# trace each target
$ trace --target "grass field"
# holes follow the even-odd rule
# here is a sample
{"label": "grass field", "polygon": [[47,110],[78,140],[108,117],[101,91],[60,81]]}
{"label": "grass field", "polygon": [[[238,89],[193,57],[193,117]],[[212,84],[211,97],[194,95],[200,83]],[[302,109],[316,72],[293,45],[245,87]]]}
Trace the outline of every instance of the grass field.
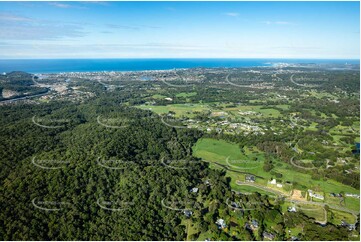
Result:
{"label": "grass field", "polygon": [[171,104],[173,105],[159,106],[154,106],[140,105],[135,107],[147,110],[150,110],[158,114],[166,114],[170,111],[175,112],[175,116],[178,117],[185,116],[190,117],[194,116],[193,113],[195,112],[199,112],[209,110],[209,109],[210,108],[205,105],[201,104]]}
{"label": "grass field", "polygon": [[319,206],[311,205],[307,204],[301,204],[303,205],[298,205],[295,207],[299,210],[300,210],[306,215],[313,218],[317,221],[323,221],[326,219],[325,216],[325,211],[323,207]]}
{"label": "grass field", "polygon": [[335,224],[340,224],[342,220],[346,221],[348,223],[352,224],[356,222],[356,218],[352,214],[340,211],[332,210],[330,214],[329,212],[328,219],[329,221]]}
{"label": "grass field", "polygon": [[287,237],[296,236],[298,236],[298,234],[302,234],[303,230],[301,226],[298,226],[294,228],[288,228],[286,229],[286,233]]}
{"label": "grass field", "polygon": [[[302,212],[308,216],[313,218],[317,220],[318,221],[324,221],[325,219],[325,212],[323,208],[323,205],[297,204],[296,207],[297,210]],[[352,214],[345,212],[332,209],[328,209],[330,210],[327,213],[327,221],[337,225],[341,223],[341,220],[344,220],[349,223],[354,223],[356,222],[355,218]],[[282,209],[282,211],[286,212],[288,208],[294,206],[293,204],[289,202],[285,202],[285,203],[281,205]],[[297,229],[293,231],[291,230],[291,235],[296,235],[293,233],[298,233]]]}
{"label": "grass field", "polygon": [[242,171],[259,169],[263,166],[264,158],[263,152],[258,151],[257,147],[246,147],[242,151],[237,145],[226,142],[222,140],[206,139],[202,139],[201,141],[197,142],[196,146],[193,147],[193,151],[195,156],[214,162],[217,162],[223,165],[227,165],[233,169]]}
{"label": "grass field", "polygon": [[202,233],[200,234],[197,240],[198,241],[205,241],[205,240],[210,238],[212,237],[212,233],[208,231],[204,233]]}
{"label": "grass field", "polygon": [[[275,109],[271,108],[263,108],[263,106],[254,106],[248,105],[244,106],[242,105],[238,105],[238,106],[230,108],[225,108],[222,110],[227,111],[240,111],[244,112],[247,111],[251,111],[259,113],[266,117],[278,117],[281,115],[279,111]],[[287,105],[279,105],[281,109],[282,108],[286,108]]]}
{"label": "grass field", "polygon": [[195,96],[197,95],[197,92],[189,92],[185,93],[187,92],[184,92],[176,94],[176,97],[185,97],[183,98]]}
{"label": "grass field", "polygon": [[249,193],[255,193],[255,192],[266,195],[273,197],[278,195],[277,194],[254,187],[245,185],[240,186],[238,185],[234,185],[236,186],[231,186],[233,190],[246,194]]}
{"label": "grass field", "polygon": [[333,99],[337,99],[337,96],[335,96],[327,92],[322,92],[316,91],[318,92],[314,91],[309,91],[308,94],[313,97],[320,99],[324,98],[325,97]]}
{"label": "grass field", "polygon": [[[271,108],[264,108],[261,106],[239,105],[232,107],[226,108],[225,104],[219,103],[206,103],[202,104],[201,103],[197,104],[171,104],[164,106],[154,106],[140,105],[135,107],[145,109],[150,109],[155,112],[159,114],[163,114],[172,111],[176,113],[176,116],[180,116],[184,115],[185,116],[192,117],[192,112],[198,112],[212,110],[212,112],[234,112],[234,116],[242,116],[236,113],[240,111],[243,112],[247,111],[251,111],[262,114],[264,118],[276,118],[281,116],[281,114],[278,110]],[[189,97],[193,96],[197,94],[196,92],[192,92],[188,93],[180,93],[176,95],[180,97]],[[154,95],[153,98],[159,99],[163,99],[167,96],[159,95]],[[284,109],[284,110],[288,108],[288,105],[277,105],[278,108]]]}
{"label": "grass field", "polygon": [[[212,163],[216,162],[229,167],[233,170],[240,171],[253,174],[264,178],[265,179],[256,178],[256,183],[262,185],[267,186],[267,182],[273,177],[269,172],[265,172],[262,167],[264,159],[262,152],[256,152],[251,155],[247,155],[247,148],[243,153],[238,145],[227,142],[223,140],[218,140],[207,138],[202,138],[193,146],[193,155],[207,161]],[[346,192],[359,194],[359,190],[343,184],[329,179],[325,181],[323,180],[313,180],[309,174],[299,172],[294,170],[292,165],[276,160],[274,160],[275,165],[273,171],[283,174],[282,175],[281,181],[287,181],[298,184],[298,188],[304,191],[310,189],[326,193],[335,192],[333,193]],[[227,156],[231,159],[238,160],[251,159],[257,157],[261,166],[253,169],[244,169],[248,167],[242,164],[230,163],[236,167],[230,167],[227,163]],[[227,176],[231,177],[231,187],[238,191],[240,186],[235,184],[236,180],[244,181],[245,175],[235,172],[227,170]],[[346,208],[355,209],[355,203],[351,201],[349,206],[346,199]],[[212,168],[222,168],[213,164]],[[257,163],[255,161],[246,164],[248,165]]]}
{"label": "grass field", "polygon": [[346,207],[347,207],[351,209],[356,211],[360,209],[360,199],[351,197],[345,197],[345,201]]}
{"label": "grass field", "polygon": [[167,97],[167,96],[162,95],[158,94],[156,94],[152,96],[152,98],[157,99],[163,99]]}

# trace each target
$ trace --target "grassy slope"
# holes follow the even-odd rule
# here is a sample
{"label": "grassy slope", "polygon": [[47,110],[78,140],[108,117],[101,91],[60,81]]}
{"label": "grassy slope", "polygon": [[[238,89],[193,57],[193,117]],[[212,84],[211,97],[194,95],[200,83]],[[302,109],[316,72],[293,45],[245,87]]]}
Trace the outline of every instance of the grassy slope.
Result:
{"label": "grassy slope", "polygon": [[[224,165],[228,165],[225,160],[228,156],[232,159],[240,159],[238,160],[246,159],[257,156],[259,157],[260,163],[263,163],[263,153],[254,154],[250,157],[248,157],[242,153],[240,149],[236,144],[232,144],[225,141],[206,138],[199,140],[193,148],[193,155],[195,156],[211,162],[217,162]],[[358,190],[340,183],[333,180],[329,180],[325,181],[321,180],[315,180],[311,179],[311,175],[295,171],[292,166],[280,161],[275,162],[282,165],[280,166],[275,165],[274,171],[283,174],[282,180],[285,181],[297,182],[298,184],[302,185],[308,189],[320,188],[324,192],[328,193],[333,192],[347,192],[360,194]],[[265,186],[267,182],[272,176],[270,173],[264,171],[260,167],[253,169],[243,169],[248,166],[239,166],[239,168],[235,170],[251,173],[265,178],[265,180],[257,179],[257,182]],[[237,174],[232,174],[233,172],[228,171],[228,175],[232,178],[238,178],[242,179],[244,176]],[[248,163],[253,165],[256,163],[252,162]],[[238,164],[231,163],[231,165],[236,165]]]}

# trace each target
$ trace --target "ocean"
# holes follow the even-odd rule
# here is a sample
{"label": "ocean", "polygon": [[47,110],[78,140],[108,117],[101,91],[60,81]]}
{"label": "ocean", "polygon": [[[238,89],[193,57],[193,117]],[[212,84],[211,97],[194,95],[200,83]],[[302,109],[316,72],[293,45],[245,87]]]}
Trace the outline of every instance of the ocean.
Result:
{"label": "ocean", "polygon": [[204,67],[206,68],[223,67],[227,68],[242,67],[256,67],[271,66],[276,63],[303,64],[311,63],[320,64],[359,64],[359,60],[350,60],[302,59],[8,59],[10,60],[0,59],[0,73],[14,71],[23,71],[31,73],[48,73],[71,72],[83,72],[106,71],[130,71],[153,70],[167,70],[172,69]]}

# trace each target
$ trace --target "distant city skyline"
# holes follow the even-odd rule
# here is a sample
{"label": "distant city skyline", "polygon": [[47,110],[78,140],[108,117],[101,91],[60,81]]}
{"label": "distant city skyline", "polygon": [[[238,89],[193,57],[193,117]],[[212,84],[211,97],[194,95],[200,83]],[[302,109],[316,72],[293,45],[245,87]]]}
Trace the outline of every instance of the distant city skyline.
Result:
{"label": "distant city skyline", "polygon": [[289,58],[322,59],[360,59],[360,2],[352,2],[0,2],[0,59],[55,58]]}

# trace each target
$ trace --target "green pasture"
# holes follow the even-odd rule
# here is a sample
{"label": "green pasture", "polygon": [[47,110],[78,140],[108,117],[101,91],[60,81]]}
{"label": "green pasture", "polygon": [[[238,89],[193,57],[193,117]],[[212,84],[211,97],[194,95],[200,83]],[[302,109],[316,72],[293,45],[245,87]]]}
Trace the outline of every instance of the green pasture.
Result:
{"label": "green pasture", "polygon": [[142,105],[134,106],[141,109],[150,110],[158,114],[166,114],[170,111],[174,112],[176,117],[186,116],[190,117],[194,116],[193,112],[200,112],[210,110],[208,109],[210,108],[205,105],[201,104],[173,104],[169,105],[161,106],[156,106]]}
{"label": "green pasture", "polygon": [[183,92],[176,94],[176,97],[182,98],[181,97],[185,98],[195,96],[197,95],[197,92]]}
{"label": "green pasture", "polygon": [[[328,193],[335,192],[333,193],[346,192],[359,194],[359,191],[356,189],[338,182],[330,179],[326,180],[316,180],[312,179],[310,174],[300,172],[295,170],[293,166],[287,163],[282,162],[278,160],[274,160],[274,167],[271,171],[282,174],[282,178],[277,178],[268,172],[263,171],[263,165],[258,168],[252,169],[243,169],[248,167],[247,166],[238,164],[231,164],[239,167],[230,167],[226,160],[227,156],[231,159],[250,159],[250,157],[258,157],[258,160],[263,163],[264,157],[262,152],[257,152],[251,155],[247,154],[250,150],[245,149],[244,154],[238,146],[238,145],[227,142],[223,140],[219,140],[208,138],[201,138],[193,147],[193,155],[203,159],[212,163],[216,162],[222,165],[228,166],[232,170],[253,174],[264,178],[265,179],[256,178],[256,183],[265,186],[267,185],[267,181],[273,178],[283,182],[288,181],[294,184],[298,189],[305,190],[311,189],[315,191]],[[232,188],[240,187],[234,182],[237,180],[244,181],[245,174],[238,173],[227,170],[227,176],[231,177],[231,184]],[[346,202],[346,207],[353,209],[354,205],[349,206]],[[222,168],[216,165],[210,167]],[[240,189],[234,189],[238,191]]]}

